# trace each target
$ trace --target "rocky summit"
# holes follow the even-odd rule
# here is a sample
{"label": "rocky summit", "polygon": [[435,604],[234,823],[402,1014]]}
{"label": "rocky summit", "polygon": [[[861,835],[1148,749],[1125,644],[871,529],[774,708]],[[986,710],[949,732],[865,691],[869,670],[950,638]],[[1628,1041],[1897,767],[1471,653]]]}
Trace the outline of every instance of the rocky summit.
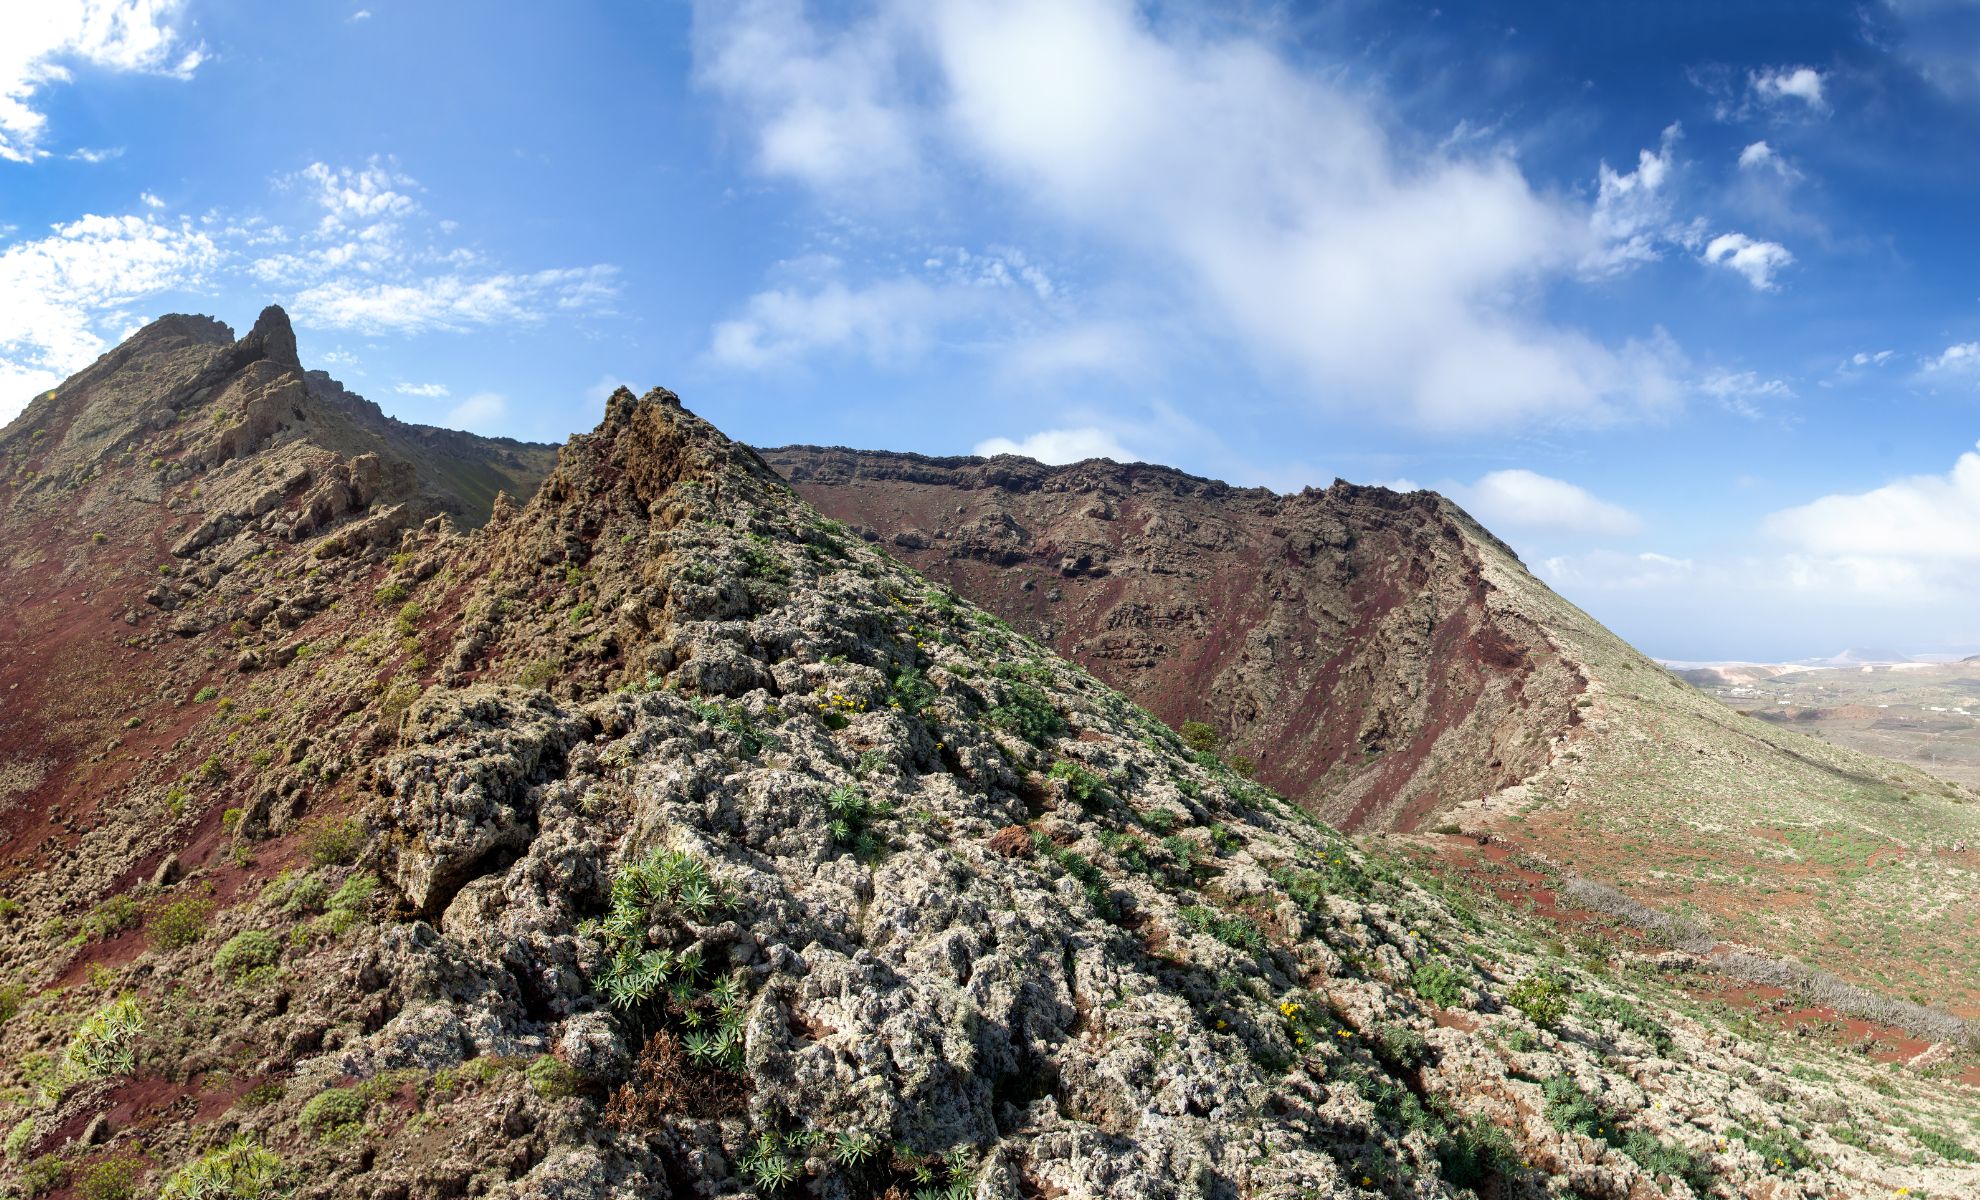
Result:
{"label": "rocky summit", "polygon": [[[300,369],[278,312],[242,340],[205,318],[167,317],[36,403],[0,436],[0,662],[7,691],[0,769],[0,1152],[10,1195],[209,1197],[974,1197],[1813,1197],[1980,1194],[1959,1027],[1903,1065],[1776,1029],[1747,1010],[1700,997],[1709,957],[1533,909],[1392,839],[1344,836],[1311,786],[1285,798],[995,613],[807,504],[768,464],[660,391],[613,394],[597,428],[555,452],[384,423],[365,402]],[[1437,530],[1448,505],[1369,491],[1327,497],[1361,522],[1310,546],[1308,565],[1350,548],[1388,599],[1358,634],[1353,612],[1272,635],[1323,649],[1368,640],[1357,679],[1387,663],[1434,695],[1337,736],[1408,758],[1406,788],[1343,772],[1350,812],[1400,825],[1414,787],[1514,788],[1573,765],[1515,716],[1620,724],[1667,698],[1605,691],[1620,666],[1535,655],[1493,593],[1522,586]],[[1447,761],[1504,731],[1506,751],[1485,765]],[[1062,577],[1106,578],[1063,553]]]}

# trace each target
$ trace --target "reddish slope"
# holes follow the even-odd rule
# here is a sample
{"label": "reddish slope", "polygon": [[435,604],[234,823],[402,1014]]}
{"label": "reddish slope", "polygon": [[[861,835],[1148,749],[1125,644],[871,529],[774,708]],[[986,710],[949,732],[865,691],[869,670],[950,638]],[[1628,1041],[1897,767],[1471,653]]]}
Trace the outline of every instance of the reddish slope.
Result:
{"label": "reddish slope", "polygon": [[1056,469],[1009,455],[989,460],[793,447],[764,454],[819,509],[882,538],[910,563],[1068,654],[1169,721],[1202,720],[1228,733],[1227,750],[1256,760],[1259,777],[1349,828],[1416,827],[1439,808],[1518,781],[1544,765],[1550,740],[1573,725],[1581,679],[1533,624],[1498,604],[1480,570],[1477,543],[1490,537],[1440,496],[1344,485],[1287,496],[1229,486],[1166,468],[1093,460]]}

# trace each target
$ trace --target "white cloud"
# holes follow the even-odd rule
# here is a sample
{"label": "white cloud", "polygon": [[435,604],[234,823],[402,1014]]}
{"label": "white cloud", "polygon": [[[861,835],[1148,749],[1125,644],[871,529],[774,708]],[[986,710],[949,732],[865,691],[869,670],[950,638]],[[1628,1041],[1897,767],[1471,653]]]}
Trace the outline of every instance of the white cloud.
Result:
{"label": "white cloud", "polygon": [[0,422],[11,418],[27,401],[93,361],[135,324],[131,305],[162,292],[198,286],[223,258],[212,237],[187,225],[168,225],[150,217],[90,215],[54,228],[49,236],[0,249]]}
{"label": "white cloud", "polygon": [[1541,561],[1538,573],[1553,587],[1608,591],[1642,591],[1674,588],[1690,584],[1698,572],[1693,560],[1648,551],[1630,553],[1599,549],[1582,554],[1551,556]]}
{"label": "white cloud", "polygon": [[1790,184],[1801,180],[1801,172],[1765,140],[1749,143],[1738,156],[1738,167],[1749,175],[1764,177],[1769,175]]}
{"label": "white cloud", "polygon": [[48,155],[40,146],[47,133],[47,117],[38,104],[38,94],[52,84],[70,81],[72,62],[106,70],[190,77],[205,58],[201,46],[187,41],[180,27],[185,0],[21,0],[0,6],[0,159],[26,163]]}
{"label": "white cloud", "polygon": [[358,168],[316,162],[276,181],[283,190],[305,196],[315,225],[298,239],[268,238],[279,248],[249,263],[247,270],[260,282],[292,290],[289,310],[297,323],[373,334],[404,333],[537,321],[551,312],[602,308],[616,292],[616,269],[604,265],[525,272],[487,270],[480,255],[464,248],[446,249],[438,239],[452,232],[450,221],[431,222],[414,194],[421,186],[389,159],[374,157]]}
{"label": "white cloud", "polygon": [[897,33],[889,14],[835,37],[811,26],[798,0],[726,0],[719,6],[698,4],[695,26],[695,75],[701,83],[735,98],[756,125],[757,163],[767,174],[795,176],[827,189],[886,180],[897,184],[914,172],[917,157],[912,116],[900,106],[890,42]]}
{"label": "white cloud", "polygon": [[448,273],[410,278],[402,282],[371,283],[349,278],[333,278],[297,291],[289,309],[297,323],[377,335],[392,333],[407,335],[439,329],[461,330],[477,326],[535,322],[552,311],[597,308],[615,293],[615,268],[598,266],[589,268],[555,269],[530,273],[475,276]]}
{"label": "white cloud", "polygon": [[450,396],[450,389],[447,385],[438,383],[416,384],[398,382],[394,389],[398,394],[427,398],[438,398]]}
{"label": "white cloud", "polygon": [[1643,522],[1626,508],[1602,500],[1577,485],[1521,468],[1490,472],[1471,485],[1452,485],[1453,497],[1490,529],[1512,528],[1622,537],[1640,532]]}
{"label": "white cloud", "polygon": [[1949,346],[1935,358],[1927,361],[1924,368],[1926,372],[1940,374],[1964,374],[1980,371],[1980,342],[1966,342]]}
{"label": "white cloud", "polygon": [[140,200],[143,205],[154,210],[166,207],[165,201],[153,193],[147,191],[140,194]]}
{"label": "white cloud", "polygon": [[360,9],[351,14],[349,18],[350,22],[360,22],[371,19],[373,15],[370,10]]}
{"label": "white cloud", "polygon": [[1732,232],[1714,237],[1706,247],[1702,259],[1705,263],[1722,265],[1744,277],[1754,289],[1764,291],[1777,289],[1774,274],[1794,262],[1794,255],[1779,243],[1755,240],[1742,233]]}
{"label": "white cloud", "polygon": [[753,369],[787,365],[815,351],[851,351],[883,364],[895,364],[914,358],[926,348],[934,327],[960,298],[914,278],[885,281],[864,287],[850,287],[836,280],[806,291],[796,287],[773,289],[751,297],[742,316],[719,323],[714,329],[710,352],[715,361],[726,366]]}
{"label": "white cloud", "polygon": [[1069,463],[1091,458],[1106,458],[1125,463],[1141,461],[1140,457],[1124,446],[1111,434],[1098,428],[1043,429],[1020,440],[997,437],[980,442],[972,449],[975,455],[986,457],[1004,454],[1020,455],[1053,465]]}
{"label": "white cloud", "polygon": [[468,397],[450,410],[446,418],[447,427],[486,434],[498,429],[508,418],[508,401],[504,395],[492,392],[482,392]]}
{"label": "white cloud", "polygon": [[1701,393],[1712,398],[1731,411],[1750,419],[1756,419],[1763,415],[1760,403],[1771,400],[1792,399],[1795,394],[1791,386],[1781,379],[1764,379],[1752,371],[1735,372],[1713,371],[1699,381],[1698,388]]}
{"label": "white cloud", "polygon": [[1675,122],[1664,130],[1658,151],[1640,150],[1636,169],[1626,174],[1616,172],[1605,162],[1599,165],[1597,198],[1589,221],[1596,243],[1583,262],[1583,269],[1591,274],[1610,274],[1659,257],[1663,243],[1682,239],[1682,231],[1672,228],[1672,205],[1666,184],[1674,167],[1674,145],[1682,130]]}
{"label": "white cloud", "polygon": [[[758,167],[823,191],[838,205],[884,210],[939,186],[999,188],[1012,203],[1052,218],[1078,239],[1112,248],[1203,308],[1193,324],[1246,346],[1262,370],[1295,379],[1316,402],[1354,406],[1446,430],[1561,418],[1602,421],[1675,399],[1661,354],[1637,345],[1615,348],[1540,318],[1531,300],[1547,282],[1580,274],[1621,231],[1625,266],[1641,219],[1618,208],[1620,180],[1644,197],[1661,187],[1667,150],[1612,178],[1605,230],[1595,228],[1595,206],[1536,191],[1507,152],[1426,151],[1393,143],[1369,101],[1317,74],[1300,73],[1264,41],[1199,33],[1187,21],[1154,25],[1129,0],[884,1],[877,15],[839,31],[822,31],[795,0],[762,0],[744,5],[705,3],[697,8],[697,76],[747,118]],[[718,358],[769,355],[758,319],[719,330]]]}
{"label": "white cloud", "polygon": [[1892,358],[1895,352],[1890,350],[1883,350],[1874,352],[1858,352],[1852,355],[1847,364],[1855,367],[1882,366]]}
{"label": "white cloud", "polygon": [[1859,592],[1926,598],[1971,593],[1980,564],[1980,453],[1962,453],[1948,474],[1905,477],[1866,492],[1833,494],[1767,516],[1764,530],[1793,547],[1797,586],[1817,587],[1829,582]]}
{"label": "white cloud", "polygon": [[1824,95],[1825,77],[1819,70],[1804,66],[1796,66],[1753,72],[1749,79],[1755,95],[1766,102],[1800,101],[1813,111],[1825,111],[1828,106]]}

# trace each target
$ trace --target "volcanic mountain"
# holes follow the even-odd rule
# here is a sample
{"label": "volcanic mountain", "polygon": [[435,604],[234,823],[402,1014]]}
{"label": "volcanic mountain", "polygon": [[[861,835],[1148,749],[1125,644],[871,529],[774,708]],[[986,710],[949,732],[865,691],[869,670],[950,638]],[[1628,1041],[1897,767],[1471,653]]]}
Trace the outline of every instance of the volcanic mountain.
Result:
{"label": "volcanic mountain", "polygon": [[[1163,467],[1092,460],[1054,468],[1019,457],[960,458],[799,446],[762,452],[809,502],[1089,669],[1169,723],[1203,722],[1222,734],[1221,752],[1322,817],[1352,831],[1460,829],[1520,847],[1559,873],[1625,886],[1636,900],[1686,913],[1728,939],[1787,955],[1814,956],[1853,982],[1905,995],[1917,990],[1967,1015],[1980,1015],[1980,944],[1963,932],[1980,918],[1980,899],[1965,882],[1980,835],[1980,809],[1965,790],[1905,767],[1808,738],[1731,711],[1675,677],[1539,582],[1504,544],[1443,496],[1340,484],[1290,495],[1233,487]],[[1931,896],[1961,917],[1888,936],[1908,897]]]}
{"label": "volcanic mountain", "polygon": [[6,740],[0,743],[0,1183],[12,1196],[351,1197],[1157,1197],[1947,1195],[1975,1190],[1954,1033],[1895,1068],[1689,1002],[1703,959],[1586,921],[1570,954],[1553,923],[1384,847],[1351,841],[992,613],[875,549],[661,389],[612,395],[597,429],[566,444],[525,503],[474,501],[485,484],[530,482],[534,449],[390,426],[298,370],[285,318],[272,310],[239,342],[203,318],[168,317],[35,404],[0,436]]}

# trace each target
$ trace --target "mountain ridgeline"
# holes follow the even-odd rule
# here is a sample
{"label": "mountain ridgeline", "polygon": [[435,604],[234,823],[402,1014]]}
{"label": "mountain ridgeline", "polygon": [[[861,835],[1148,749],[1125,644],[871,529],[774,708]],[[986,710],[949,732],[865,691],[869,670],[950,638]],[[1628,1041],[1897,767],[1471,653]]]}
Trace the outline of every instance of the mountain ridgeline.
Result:
{"label": "mountain ridgeline", "polygon": [[[1377,829],[1472,817],[1454,797],[1550,803],[1607,761],[1577,750],[1596,731],[1657,716],[1665,739],[1703,727],[1665,675],[1623,696],[1627,660],[1587,656],[1508,553],[1439,499],[1360,490],[1241,502],[1222,534],[1097,485],[1067,518],[1152,533],[1061,546],[1038,609],[1016,574],[931,579],[802,499],[761,455],[728,439],[665,390],[612,395],[597,428],[554,451],[403,426],[299,367],[285,317],[271,309],[242,340],[205,318],[166,317],[36,403],[0,437],[0,687],[0,1190],[11,1196],[350,1197],[1169,1198],[1961,1195],[1978,1189],[1960,1023],[1895,1065],[1697,1001],[1707,956],[1507,901],[1420,852],[1498,841],[1342,835],[1315,811]],[[1326,721],[1277,724],[1302,768],[1259,766],[1291,799],[1192,746],[1108,681],[1157,672],[1184,646],[1212,680],[1201,706],[1239,743],[1278,706],[1322,705]],[[1231,605],[1234,643],[1159,633],[1136,655],[1129,630],[1198,629],[1133,581],[1129,559],[1201,578],[1179,547],[1223,536],[1282,597],[1198,587],[1176,604]],[[1133,602],[1149,622],[1112,625],[1091,673],[1027,634],[1030,621]],[[948,495],[898,531],[937,540],[936,511],[992,522],[990,498]],[[1233,494],[1142,468],[1136,478],[1204,504]],[[1240,647],[1294,668],[1283,691]]]}

